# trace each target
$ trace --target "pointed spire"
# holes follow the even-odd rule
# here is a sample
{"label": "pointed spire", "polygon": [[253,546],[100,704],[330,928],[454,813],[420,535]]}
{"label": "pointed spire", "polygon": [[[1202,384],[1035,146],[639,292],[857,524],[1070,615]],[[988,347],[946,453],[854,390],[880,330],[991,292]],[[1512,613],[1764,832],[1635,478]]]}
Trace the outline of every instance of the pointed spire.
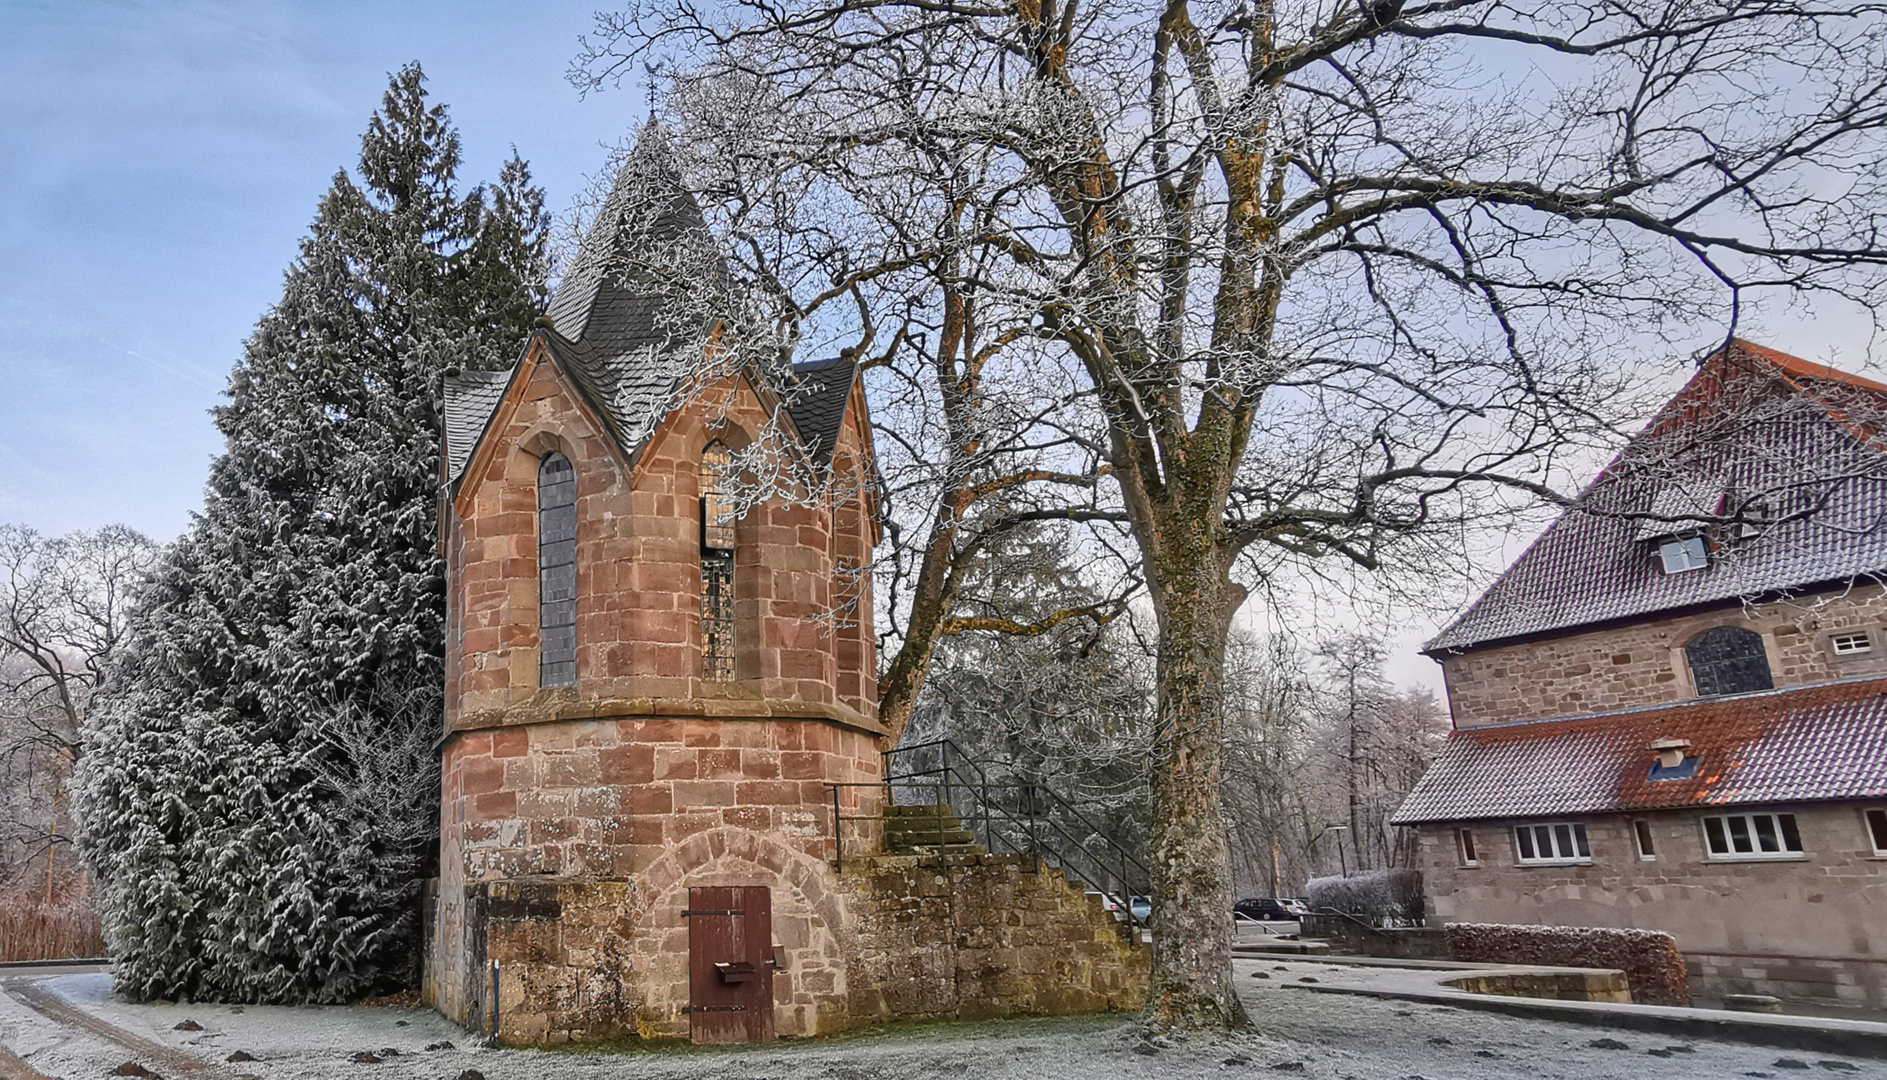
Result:
{"label": "pointed spire", "polygon": [[603,311],[604,306],[647,308],[650,291],[631,288],[636,278],[645,277],[679,253],[677,249],[712,247],[699,205],[684,187],[669,134],[653,117],[644,125],[616,173],[610,192],[591,225],[547,312],[556,331],[568,341],[610,349],[608,341],[589,342],[593,331],[620,323],[621,311]]}

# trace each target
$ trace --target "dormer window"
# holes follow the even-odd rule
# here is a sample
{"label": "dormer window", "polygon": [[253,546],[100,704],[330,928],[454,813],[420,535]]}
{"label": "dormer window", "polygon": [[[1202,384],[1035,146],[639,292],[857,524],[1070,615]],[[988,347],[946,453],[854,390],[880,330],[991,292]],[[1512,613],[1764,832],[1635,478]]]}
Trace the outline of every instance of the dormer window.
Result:
{"label": "dormer window", "polygon": [[1660,543],[1659,552],[1666,574],[1674,574],[1706,568],[1708,564],[1708,555],[1705,541],[1702,536],[1669,537]]}

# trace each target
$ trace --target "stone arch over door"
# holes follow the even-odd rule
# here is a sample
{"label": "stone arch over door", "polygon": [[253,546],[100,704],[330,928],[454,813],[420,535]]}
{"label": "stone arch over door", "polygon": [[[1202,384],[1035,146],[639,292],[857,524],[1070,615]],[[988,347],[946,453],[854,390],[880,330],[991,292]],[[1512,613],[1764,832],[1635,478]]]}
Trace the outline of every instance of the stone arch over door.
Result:
{"label": "stone arch over door", "polygon": [[749,829],[726,825],[693,835],[636,872],[631,882],[634,932],[630,948],[643,993],[640,1026],[649,1035],[687,1037],[689,1024],[681,1009],[688,1001],[688,929],[683,916],[690,886],[766,885],[772,892],[774,944],[782,946],[786,963],[776,975],[775,1022],[778,1035],[812,1035],[837,1025],[821,1022],[821,1017],[843,1015],[847,991],[843,907],[825,863]]}

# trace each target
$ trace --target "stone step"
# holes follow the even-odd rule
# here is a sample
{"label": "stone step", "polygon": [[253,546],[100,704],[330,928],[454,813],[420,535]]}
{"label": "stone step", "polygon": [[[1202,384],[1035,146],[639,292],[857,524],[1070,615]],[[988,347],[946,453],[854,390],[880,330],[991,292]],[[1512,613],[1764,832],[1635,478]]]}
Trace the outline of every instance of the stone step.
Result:
{"label": "stone step", "polygon": [[900,804],[887,807],[885,813],[886,818],[917,817],[955,817],[955,810],[947,804]]}
{"label": "stone step", "polygon": [[981,844],[967,843],[919,844],[910,845],[905,853],[926,856],[948,855],[953,856],[982,856],[988,854]]}
{"label": "stone step", "polygon": [[1330,953],[1329,942],[1313,939],[1291,940],[1274,938],[1261,941],[1242,941],[1234,943],[1232,950],[1234,956],[1261,956],[1285,954],[1320,955]]}
{"label": "stone step", "polygon": [[905,816],[884,819],[885,829],[893,831],[917,831],[923,829],[935,829],[941,825],[947,828],[963,828],[962,820],[953,814],[946,816],[926,817]]}
{"label": "stone step", "polygon": [[952,829],[930,829],[906,831],[886,830],[885,843],[888,848],[919,845],[934,846],[962,845],[974,843],[974,834],[968,830],[956,828]]}

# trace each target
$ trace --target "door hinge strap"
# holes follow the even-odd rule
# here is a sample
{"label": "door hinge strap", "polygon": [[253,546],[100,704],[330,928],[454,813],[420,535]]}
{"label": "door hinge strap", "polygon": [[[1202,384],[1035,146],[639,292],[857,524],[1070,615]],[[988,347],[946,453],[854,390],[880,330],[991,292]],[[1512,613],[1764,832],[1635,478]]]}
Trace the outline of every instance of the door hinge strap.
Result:
{"label": "door hinge strap", "polygon": [[683,917],[707,916],[712,917],[740,917],[746,914],[744,910],[734,909],[730,910],[716,909],[686,909],[681,913]]}
{"label": "door hinge strap", "polygon": [[682,1007],[682,1013],[722,1012],[747,1011],[747,1005],[720,1005],[698,1006],[691,1005]]}

